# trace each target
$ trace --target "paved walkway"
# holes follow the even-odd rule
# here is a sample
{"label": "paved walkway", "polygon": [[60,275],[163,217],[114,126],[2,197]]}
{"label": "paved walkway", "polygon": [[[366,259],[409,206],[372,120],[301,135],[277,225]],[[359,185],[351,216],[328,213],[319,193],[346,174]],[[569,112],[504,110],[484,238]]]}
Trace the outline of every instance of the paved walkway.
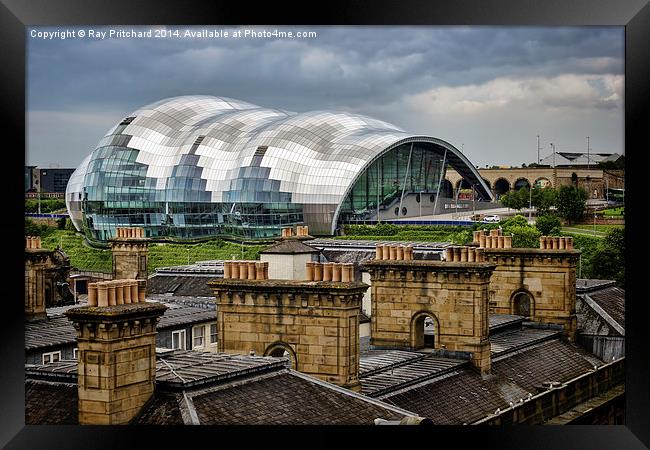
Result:
{"label": "paved walkway", "polygon": [[528,209],[523,209],[520,211],[508,208],[493,208],[495,209],[477,210],[475,212],[469,211],[465,211],[452,213],[431,215],[426,215],[414,217],[391,219],[395,221],[416,220],[471,220],[471,217],[475,214],[488,215],[511,216],[517,214],[528,215]]}

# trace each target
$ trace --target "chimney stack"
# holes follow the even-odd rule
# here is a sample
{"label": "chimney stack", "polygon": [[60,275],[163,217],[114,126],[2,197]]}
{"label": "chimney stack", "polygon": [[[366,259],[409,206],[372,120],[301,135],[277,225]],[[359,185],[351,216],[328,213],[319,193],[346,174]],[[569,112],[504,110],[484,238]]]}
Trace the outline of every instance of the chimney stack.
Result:
{"label": "chimney stack", "polygon": [[483,255],[483,249],[474,247],[466,246],[460,247],[454,246],[456,247],[447,247],[445,250],[445,260],[448,262],[485,262]]}
{"label": "chimney stack", "polygon": [[[115,280],[118,282],[101,282],[95,284],[99,294],[97,298],[99,305],[91,305],[70,309],[64,313],[73,324],[77,334],[78,360],[78,395],[79,425],[107,425],[128,424],[140,411],[153,394],[156,369],[156,326],[167,307],[159,303],[146,303],[142,302],[107,306],[108,300],[106,293],[110,284],[114,288],[118,286],[126,291],[126,286],[133,280]],[[89,287],[89,301],[94,294],[90,294],[93,288]]]}
{"label": "chimney stack", "polygon": [[313,262],[307,262],[307,281],[323,281],[346,282],[354,282],[354,265],[351,263],[337,263],[329,262],[325,263]]}
{"label": "chimney stack", "polygon": [[243,261],[235,260],[224,261],[224,279],[260,280],[268,279],[268,262],[263,262],[247,260]]}
{"label": "chimney stack", "polygon": [[376,244],[375,260],[413,260],[413,249],[412,245],[403,246],[404,245]]}
{"label": "chimney stack", "polygon": [[[47,293],[51,296],[53,287],[49,271],[52,267],[51,260],[52,251],[41,248],[41,241],[39,236],[27,236],[25,243],[25,296],[24,307],[26,320],[31,321],[37,321],[47,319],[46,311]],[[46,286],[50,287],[49,291]]]}
{"label": "chimney stack", "polygon": [[541,236],[539,239],[540,244],[539,248],[543,250],[573,250],[573,237]]}
{"label": "chimney stack", "polygon": [[148,277],[148,245],[149,239],[145,237],[144,229],[140,227],[116,227],[116,237],[111,240],[111,247],[113,259],[113,280],[126,279],[137,279],[142,280],[140,289],[143,296],[146,292],[146,281]]}

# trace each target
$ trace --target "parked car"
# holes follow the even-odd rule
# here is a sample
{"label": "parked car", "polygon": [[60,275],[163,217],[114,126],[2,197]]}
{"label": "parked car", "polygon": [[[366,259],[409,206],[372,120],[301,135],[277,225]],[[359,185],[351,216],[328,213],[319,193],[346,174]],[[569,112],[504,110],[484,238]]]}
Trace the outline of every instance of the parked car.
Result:
{"label": "parked car", "polygon": [[500,217],[497,215],[488,215],[483,218],[483,222],[486,223],[496,223],[500,222]]}

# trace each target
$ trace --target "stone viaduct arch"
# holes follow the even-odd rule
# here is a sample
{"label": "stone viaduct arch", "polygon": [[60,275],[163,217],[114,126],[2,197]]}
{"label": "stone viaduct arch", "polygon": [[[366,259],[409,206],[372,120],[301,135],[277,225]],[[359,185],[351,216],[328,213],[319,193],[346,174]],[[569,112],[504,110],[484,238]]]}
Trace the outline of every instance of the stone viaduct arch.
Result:
{"label": "stone viaduct arch", "polygon": [[[494,195],[502,195],[509,190],[518,190],[521,186],[515,186],[518,180],[525,180],[529,186],[554,187],[565,185],[577,184],[590,192],[590,198],[596,190],[596,195],[602,197],[605,191],[606,185],[605,179],[608,175],[601,169],[596,168],[566,167],[529,167],[523,168],[518,167],[514,168],[491,168],[478,169],[479,174]],[[446,172],[446,179],[454,186],[458,185],[461,176],[449,167]],[[610,188],[613,183],[608,179]]]}
{"label": "stone viaduct arch", "polygon": [[515,183],[513,185],[513,190],[517,191],[525,187],[529,189],[530,189],[531,185],[530,181],[523,177],[521,177],[516,179]]}
{"label": "stone viaduct arch", "polygon": [[497,178],[499,179],[495,180],[494,187],[493,189],[496,195],[500,196],[506,193],[511,189],[510,184],[510,183],[507,179],[501,178]]}

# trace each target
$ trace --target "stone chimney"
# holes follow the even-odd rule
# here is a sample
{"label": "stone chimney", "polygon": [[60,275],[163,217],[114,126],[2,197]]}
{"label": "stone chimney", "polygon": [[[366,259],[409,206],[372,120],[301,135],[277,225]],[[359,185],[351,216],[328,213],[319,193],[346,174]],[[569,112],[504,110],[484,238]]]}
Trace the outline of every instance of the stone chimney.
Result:
{"label": "stone chimney", "polygon": [[[471,355],[472,364],[483,374],[489,373],[491,368],[488,309],[490,278],[496,266],[482,260],[483,252],[469,252],[467,247],[448,249],[448,261],[414,260],[410,258],[402,260],[390,258],[385,258],[386,252],[376,252],[377,258],[361,264],[371,275],[371,298],[373,319],[371,325],[371,344],[375,346],[414,350],[424,347],[424,322],[427,317],[433,320],[434,328],[434,348],[465,352]],[[470,253],[473,261],[467,261]]]}
{"label": "stone chimney", "polygon": [[[263,279],[245,279],[232,277],[212,280],[208,283],[215,295],[217,306],[218,348],[219,352],[246,354],[252,350],[258,355],[271,356],[283,356],[285,352],[289,354],[293,368],[299,371],[352,390],[359,391],[359,319],[361,302],[368,285],[353,281],[319,281]],[[350,278],[350,269],[343,265],[338,265],[336,272],[342,278]],[[323,279],[321,270],[317,278]]]}
{"label": "stone chimney", "polygon": [[[73,324],[77,334],[78,360],[78,397],[79,425],[110,425],[127,424],[138,413],[154,392],[156,361],[156,326],[167,307],[159,303],[132,302],[105,306],[87,306],[70,309],[64,313]],[[100,291],[94,299],[101,304],[107,303],[104,299],[109,286],[103,283],[96,284],[94,292]],[[124,301],[126,288],[131,286],[129,280],[123,280],[122,283],[109,282],[112,289],[121,289],[121,295],[114,296]]]}
{"label": "stone chimney", "polygon": [[53,287],[49,279],[47,272],[51,265],[50,262],[51,250],[42,249],[40,237],[26,236],[25,254],[25,318],[29,321],[47,320],[46,311],[46,295],[53,295]]}
{"label": "stone chimney", "polygon": [[[576,293],[576,271],[581,251],[573,248],[573,241],[571,237],[544,236],[540,237],[538,249],[528,248],[511,248],[508,242],[504,241],[505,246],[494,246],[494,240],[490,241],[491,236],[485,236],[486,244],[482,246],[484,260],[497,266],[491,278],[490,289],[490,313],[522,315],[532,321],[563,325],[568,340],[575,341],[577,337]],[[482,243],[483,236],[478,236]]]}
{"label": "stone chimney", "polygon": [[139,279],[140,289],[142,293],[146,293],[146,282],[148,275],[147,271],[148,263],[148,245],[149,239],[144,236],[144,229],[139,227],[116,227],[117,236],[110,240],[113,259],[113,279]]}

